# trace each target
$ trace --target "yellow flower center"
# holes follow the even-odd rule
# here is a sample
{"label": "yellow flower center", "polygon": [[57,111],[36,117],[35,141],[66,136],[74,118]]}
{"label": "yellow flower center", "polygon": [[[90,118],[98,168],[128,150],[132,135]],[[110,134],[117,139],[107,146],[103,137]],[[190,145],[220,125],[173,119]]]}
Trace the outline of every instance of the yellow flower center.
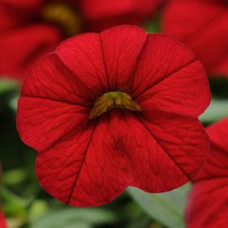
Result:
{"label": "yellow flower center", "polygon": [[116,92],[109,92],[104,94],[95,101],[93,108],[90,113],[89,118],[89,119],[93,119],[101,115],[106,112],[115,108],[124,109],[131,110],[129,111],[137,112],[142,111],[142,110],[140,106],[137,102],[133,101],[131,97],[126,93],[118,91],[114,91]]}
{"label": "yellow flower center", "polygon": [[42,7],[41,14],[41,19],[48,23],[55,24],[62,27],[66,36],[70,37],[80,32],[82,25],[81,17],[80,16],[76,11],[76,10],[69,5],[65,4],[61,2],[50,2],[46,4]]}

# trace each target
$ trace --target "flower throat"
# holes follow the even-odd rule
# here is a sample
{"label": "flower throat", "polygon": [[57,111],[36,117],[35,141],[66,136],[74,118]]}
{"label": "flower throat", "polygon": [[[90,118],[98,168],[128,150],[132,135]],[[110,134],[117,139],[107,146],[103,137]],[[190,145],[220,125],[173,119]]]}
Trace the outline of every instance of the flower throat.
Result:
{"label": "flower throat", "polygon": [[100,116],[106,112],[111,110],[115,108],[124,109],[126,109],[134,112],[138,112],[142,111],[142,110],[139,104],[132,99],[131,96],[126,93],[120,91],[116,91],[114,92],[109,92],[104,94],[95,101],[93,108],[90,113],[89,118],[89,119],[93,119],[99,116]]}
{"label": "flower throat", "polygon": [[67,37],[70,37],[74,35],[79,33],[82,27],[82,24],[81,17],[77,11],[70,5],[66,3],[57,1],[52,1],[47,3],[46,3],[41,10],[40,17],[41,15],[41,19],[47,23],[54,24],[61,27],[61,28]]}

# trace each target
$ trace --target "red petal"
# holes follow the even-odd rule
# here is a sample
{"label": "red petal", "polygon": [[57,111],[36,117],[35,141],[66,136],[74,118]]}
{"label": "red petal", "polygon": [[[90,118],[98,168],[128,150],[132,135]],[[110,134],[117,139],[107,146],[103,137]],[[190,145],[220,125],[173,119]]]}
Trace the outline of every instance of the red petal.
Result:
{"label": "red petal", "polygon": [[133,91],[133,95],[141,105],[145,113],[152,113],[154,109],[170,113],[174,113],[189,116],[197,117],[204,111],[209,104],[210,100],[210,92],[206,74],[201,64],[197,61],[189,50],[178,42],[164,35],[150,35],[147,42],[144,53],[142,55],[141,60],[138,64],[136,73],[134,77]]}
{"label": "red petal", "polygon": [[34,97],[52,100],[72,104],[76,104],[85,106],[92,105],[91,101],[82,98],[88,94],[88,89],[85,84],[82,83],[64,64],[54,52],[42,58],[33,65],[27,77],[24,82],[22,90],[22,96],[30,97]]}
{"label": "red petal", "polygon": [[77,77],[81,82],[83,84],[87,86],[89,90],[86,93],[88,99],[94,99],[100,96],[104,91],[108,91],[108,86],[102,52],[102,49],[99,35],[94,33],[90,33],[86,34],[83,34],[72,38],[67,40],[60,45],[57,49],[56,53],[62,61]]}
{"label": "red petal", "polygon": [[227,142],[228,136],[228,118],[225,119],[214,124],[207,128],[207,131],[210,137],[210,139],[213,143],[214,144],[220,147],[228,153],[228,140]]}
{"label": "red petal", "polygon": [[18,131],[23,141],[28,145],[34,148],[39,151],[42,151],[48,148],[54,147],[57,142],[65,139],[70,133],[78,131],[76,126],[80,124],[81,128],[82,128],[88,125],[88,116],[89,110],[85,107],[54,100],[50,98],[41,98],[30,96],[22,96],[19,101],[18,106],[19,104],[17,119],[17,125]]}
{"label": "red petal", "polygon": [[5,217],[2,211],[1,212],[1,207],[0,210],[0,227],[2,228],[6,228],[6,224]]}
{"label": "red petal", "polygon": [[210,92],[206,74],[200,62],[195,61],[190,64],[182,68],[161,81],[160,82],[144,92],[137,100],[148,115],[154,110],[158,110],[163,111],[169,113],[174,113],[183,115],[196,117],[200,115],[208,106],[210,102]]}
{"label": "red petal", "polygon": [[194,179],[193,186],[188,202],[188,205],[186,213],[187,223],[187,227],[192,228],[197,228],[206,227],[210,228],[219,227],[226,227],[228,220],[227,216],[228,210],[227,206],[228,192],[227,180],[228,176],[228,140],[227,142],[228,134],[228,119],[225,119],[211,126],[207,130],[212,143],[211,146],[211,150],[206,161],[203,166],[196,178]]}
{"label": "red petal", "polygon": [[[209,141],[207,136],[202,126],[198,120],[188,117],[184,117],[178,116],[174,114],[169,114],[162,112],[158,112],[154,111],[149,116],[145,116],[139,117],[141,123],[156,142],[156,148],[167,155],[166,159],[161,159],[159,153],[157,156],[159,160],[165,164],[173,163],[171,168],[161,170],[169,170],[168,174],[163,172],[162,175],[170,175],[169,178],[161,178],[161,181],[170,181],[170,186],[166,185],[167,189],[160,189],[160,191],[166,191],[182,185],[189,180],[190,180],[196,175],[205,159],[205,157],[209,149]],[[179,173],[175,170],[178,169]],[[172,175],[174,177],[171,179]]]}
{"label": "red petal", "polygon": [[61,39],[60,34],[54,28],[41,25],[36,25],[13,30],[5,33],[1,35],[0,40],[0,50],[1,48],[0,57],[0,74],[16,76],[24,74],[24,73],[35,60],[42,55],[54,49]]}
{"label": "red petal", "polygon": [[77,124],[86,125],[88,124],[88,117],[90,109],[88,105],[89,102],[81,97],[80,91],[86,91],[86,87],[80,84],[77,79],[63,64],[55,54],[51,54],[44,57],[34,65],[25,80],[22,90],[22,96],[19,101],[17,121],[18,130],[24,142],[40,151],[45,149],[64,137],[72,131]]}
{"label": "red petal", "polygon": [[0,4],[0,13],[1,17],[0,24],[0,31],[1,33],[11,28],[19,25],[21,21],[20,20],[15,12],[15,10],[13,10],[7,7],[1,3]]}
{"label": "red petal", "polygon": [[134,96],[138,96],[146,90],[159,82],[171,74],[190,64],[195,61],[195,57],[189,49],[179,42],[165,35],[159,34],[154,34],[152,35],[148,35],[148,37],[144,50],[138,63],[136,73],[134,77],[134,81],[132,89]]}
{"label": "red petal", "polygon": [[224,120],[218,122],[207,128],[207,132],[209,135],[211,142],[211,150],[201,170],[200,171],[194,179],[195,183],[197,181],[201,181],[205,179],[228,177],[228,140],[227,142],[228,136],[228,119],[224,119]]}
{"label": "red petal", "polygon": [[196,54],[199,59],[204,63],[207,69],[211,73],[224,73],[228,74],[228,68],[224,69],[223,67],[220,69],[221,62],[227,61],[228,55],[228,42],[227,44],[228,28],[227,24],[228,18],[228,11],[226,6],[222,4],[212,3],[205,1],[172,1],[167,7],[164,13],[163,24],[163,31],[170,34],[186,43]]}
{"label": "red petal", "polygon": [[[115,198],[129,185],[136,186],[150,192],[158,192],[167,191],[180,186],[187,182],[198,170],[204,158],[208,145],[207,137],[198,122],[193,120],[188,120],[170,121],[165,126],[169,131],[161,131],[156,135],[152,135],[151,131],[157,131],[156,126],[148,125],[148,130],[146,124],[137,119],[130,113],[125,112],[125,118],[122,111],[113,110],[110,116],[102,116],[97,123],[92,122],[86,130],[82,128],[71,135],[60,141],[51,148],[39,153],[36,165],[36,171],[41,184],[48,192],[61,201],[76,206],[97,206],[111,201]],[[172,131],[175,124],[183,124],[181,130],[174,135]],[[167,137],[170,137],[171,133],[175,143],[167,141]],[[188,133],[191,125],[192,131]],[[164,170],[170,170],[165,173]]]}
{"label": "red petal", "polygon": [[93,121],[88,128],[79,130],[73,135],[63,140],[50,149],[39,154],[36,165],[36,172],[42,186],[50,193],[61,201],[76,206],[97,206],[111,201],[115,198],[127,187],[131,180],[128,164],[128,160],[126,156],[125,151],[121,143],[123,139],[120,134],[118,137],[118,132],[121,132],[122,128],[121,121],[122,123],[121,115],[115,115],[113,114],[110,120],[106,115],[100,118],[97,123]]}
{"label": "red petal", "polygon": [[195,184],[188,200],[188,204],[186,214],[186,222],[188,228],[200,228],[205,227],[209,228],[226,227],[228,222],[228,218],[227,216],[228,212],[227,201],[228,197],[228,193],[227,178],[217,179],[205,180]]}
{"label": "red petal", "polygon": [[110,88],[111,92],[117,90],[129,92],[130,85],[128,84],[132,82],[132,74],[135,73],[137,61],[144,49],[144,45],[146,41],[147,36],[144,30],[134,26],[117,26],[119,27],[112,28],[101,33],[101,40],[103,48],[104,60],[106,67]]}

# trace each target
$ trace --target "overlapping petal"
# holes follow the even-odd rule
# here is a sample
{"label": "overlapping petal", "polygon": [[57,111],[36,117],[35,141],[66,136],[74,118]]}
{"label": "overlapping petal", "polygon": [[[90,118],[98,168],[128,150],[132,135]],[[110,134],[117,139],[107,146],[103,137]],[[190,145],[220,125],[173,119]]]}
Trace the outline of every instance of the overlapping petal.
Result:
{"label": "overlapping petal", "polygon": [[195,228],[206,227],[210,228],[215,227],[225,227],[228,221],[227,217],[228,209],[227,211],[228,193],[227,194],[228,186],[228,144],[227,140],[228,132],[228,118],[221,121],[210,126],[207,131],[209,135],[211,142],[211,150],[202,168],[195,178],[194,177],[193,187],[188,200],[188,204],[186,212],[186,220],[188,228]]}
{"label": "overlapping petal", "polygon": [[186,213],[186,218],[187,228],[198,228],[205,227],[209,228],[220,227],[226,227],[228,220],[227,216],[228,210],[227,204],[228,196],[228,191],[227,178],[222,178],[206,180],[196,183],[189,197],[188,201],[188,205]]}
{"label": "overlapping petal", "polygon": [[179,43],[179,42],[164,35],[154,34],[156,35],[149,35],[144,50],[138,63],[136,72],[133,77],[132,94],[141,105],[144,110],[150,114],[155,110],[163,111],[169,113],[173,113],[181,115],[197,117],[204,111],[209,104],[210,100],[210,96],[209,87],[206,74],[200,62],[195,59],[194,55],[190,52],[188,48]]}
{"label": "overlapping petal", "polygon": [[114,91],[116,90],[125,91],[129,93],[129,84],[132,80],[132,76],[135,74],[137,63],[140,58],[145,46],[147,35],[144,30],[135,26],[128,26],[122,25],[124,26],[119,26],[105,31],[101,33],[101,41],[103,49],[104,62],[106,67],[106,72],[108,76],[108,81],[110,86],[110,90]]}
{"label": "overlapping petal", "polygon": [[59,142],[53,147],[46,151],[38,155],[36,163],[36,173],[42,185],[54,196],[60,200],[71,205],[78,206],[97,206],[111,201],[119,195],[131,182],[131,174],[128,163],[129,163],[124,145],[122,144],[125,139],[122,134],[117,135],[123,130],[122,125],[121,115],[116,114],[112,114],[109,116],[105,116],[95,122],[91,122],[87,129],[82,129],[81,131],[75,132],[69,137]]}

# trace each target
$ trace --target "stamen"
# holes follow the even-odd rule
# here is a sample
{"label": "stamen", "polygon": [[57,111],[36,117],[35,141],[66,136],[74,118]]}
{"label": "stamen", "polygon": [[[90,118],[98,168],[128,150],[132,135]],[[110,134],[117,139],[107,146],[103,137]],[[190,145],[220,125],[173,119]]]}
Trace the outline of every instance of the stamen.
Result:
{"label": "stamen", "polygon": [[115,108],[126,109],[134,112],[138,112],[142,111],[141,107],[140,106],[137,102],[133,101],[131,97],[126,93],[120,91],[116,91],[114,92],[109,92],[104,94],[95,101],[93,108],[90,113],[89,118],[89,119],[93,119],[101,115],[106,112]]}

